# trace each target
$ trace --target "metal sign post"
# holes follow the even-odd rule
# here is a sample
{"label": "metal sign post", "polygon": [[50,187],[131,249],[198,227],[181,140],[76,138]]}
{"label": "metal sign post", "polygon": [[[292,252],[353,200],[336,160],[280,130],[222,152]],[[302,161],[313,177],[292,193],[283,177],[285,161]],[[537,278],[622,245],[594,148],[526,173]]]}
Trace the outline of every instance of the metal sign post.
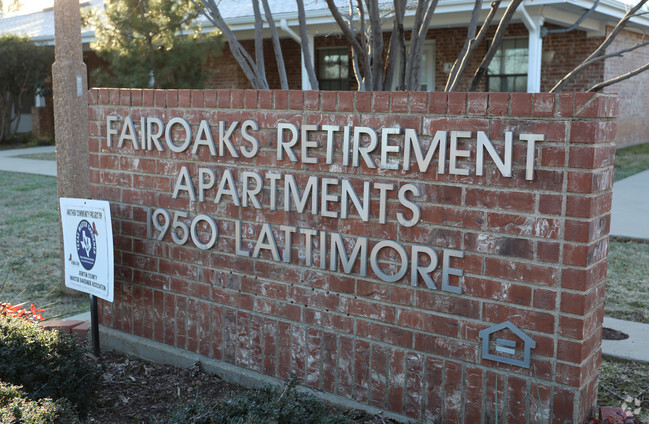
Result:
{"label": "metal sign post", "polygon": [[98,319],[98,297],[110,302],[113,302],[114,282],[114,266],[112,228],[110,209],[109,203],[105,201],[84,199],[60,198],[60,205],[65,262],[64,273],[65,287],[91,294],[91,330],[94,352],[98,357],[100,353]]}

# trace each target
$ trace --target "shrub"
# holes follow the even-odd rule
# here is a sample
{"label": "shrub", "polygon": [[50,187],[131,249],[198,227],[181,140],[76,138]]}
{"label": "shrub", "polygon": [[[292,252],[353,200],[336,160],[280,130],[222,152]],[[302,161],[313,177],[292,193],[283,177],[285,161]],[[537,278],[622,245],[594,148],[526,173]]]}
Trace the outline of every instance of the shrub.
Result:
{"label": "shrub", "polygon": [[297,391],[297,379],[293,376],[280,388],[267,387],[260,390],[248,390],[237,393],[215,405],[206,404],[196,401],[182,405],[174,409],[171,414],[165,422],[169,424],[183,423],[202,424],[245,424],[249,423],[262,424],[337,424],[352,423],[353,421],[340,412],[334,409],[312,395]]}
{"label": "shrub", "polygon": [[0,381],[0,424],[71,424],[79,422],[73,409],[66,400],[60,400],[54,401],[48,398],[36,400],[27,399],[27,395],[22,390],[20,386],[14,386],[4,382]]}
{"label": "shrub", "polygon": [[82,414],[87,412],[91,398],[99,383],[101,372],[98,366],[86,358],[86,349],[80,346],[73,336],[43,329],[35,323],[22,319],[0,314],[0,379],[16,385],[22,385],[30,399],[50,398],[55,399],[67,398],[76,408]]}

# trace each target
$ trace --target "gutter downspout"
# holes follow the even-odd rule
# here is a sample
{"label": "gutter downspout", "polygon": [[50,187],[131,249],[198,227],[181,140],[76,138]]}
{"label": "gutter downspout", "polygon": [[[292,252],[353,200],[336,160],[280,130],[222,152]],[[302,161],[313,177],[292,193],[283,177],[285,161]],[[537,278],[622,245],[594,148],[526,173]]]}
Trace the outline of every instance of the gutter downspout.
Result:
{"label": "gutter downspout", "polygon": [[286,19],[281,19],[280,22],[280,28],[285,32],[295,41],[300,45],[301,45],[301,40],[298,34],[297,34],[289,27]]}
{"label": "gutter downspout", "polygon": [[518,7],[517,11],[529,33],[528,44],[528,68],[527,93],[536,93],[540,92],[541,82],[542,36],[541,34],[543,22],[543,17],[531,17],[522,2]]}

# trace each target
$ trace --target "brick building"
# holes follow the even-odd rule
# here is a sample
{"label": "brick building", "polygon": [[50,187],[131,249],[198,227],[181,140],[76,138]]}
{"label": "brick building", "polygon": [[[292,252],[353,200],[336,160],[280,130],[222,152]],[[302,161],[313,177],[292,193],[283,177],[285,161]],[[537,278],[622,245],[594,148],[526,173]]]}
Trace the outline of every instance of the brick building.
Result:
{"label": "brick building", "polygon": [[[615,0],[602,0],[588,17],[575,26],[581,16],[594,5],[594,0],[546,0],[523,3],[515,14],[502,46],[479,91],[509,91],[546,92],[563,76],[586,57],[603,40],[625,11],[626,4]],[[437,8],[428,32],[422,67],[422,91],[443,91],[449,71],[463,44],[473,5],[470,1],[442,1]],[[342,36],[323,0],[307,2],[308,34],[321,89],[352,90],[356,88],[351,61],[351,50]],[[649,86],[649,73],[606,88],[604,92],[620,94],[618,147],[646,142],[649,124],[643,117],[649,101],[642,94]],[[275,0],[270,2],[279,31],[291,89],[311,89],[302,65],[297,14],[293,1]],[[613,57],[588,67],[564,91],[585,91],[595,83],[630,71],[649,62],[649,50],[638,49],[621,57]],[[53,44],[53,10],[49,8],[37,13],[0,19],[0,31],[26,34],[43,43]],[[209,74],[205,88],[251,88],[249,83],[225,44],[223,55],[209,58],[207,64]],[[233,0],[220,1],[222,15],[245,47],[254,51],[254,17],[250,3]],[[649,25],[649,17],[635,18],[609,49],[609,53],[639,43]],[[267,39],[265,47],[266,66],[270,88],[279,88],[279,80],[271,43]],[[47,132],[50,112],[46,101],[37,100],[35,104],[44,108],[34,110],[38,117],[33,121]],[[91,30],[83,34],[88,69],[92,70],[99,63],[88,45],[94,36]],[[490,41],[489,34],[477,51],[470,67],[476,68]],[[84,1],[81,6],[102,7],[103,0]],[[406,12],[405,27],[412,26],[413,18],[412,11]],[[215,29],[206,19],[203,25],[206,32]],[[490,3],[484,2],[482,19],[487,13]],[[386,37],[392,26],[386,25]],[[469,85],[466,78],[461,90]],[[472,68],[466,74],[472,76]]]}

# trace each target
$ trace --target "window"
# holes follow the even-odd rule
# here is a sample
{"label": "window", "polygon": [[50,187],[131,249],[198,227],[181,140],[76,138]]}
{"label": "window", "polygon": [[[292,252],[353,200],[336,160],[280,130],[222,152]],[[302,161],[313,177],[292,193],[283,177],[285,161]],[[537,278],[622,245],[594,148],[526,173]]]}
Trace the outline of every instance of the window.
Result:
{"label": "window", "polygon": [[349,49],[345,47],[343,48],[327,48],[318,50],[318,80],[320,90],[349,90]]}
{"label": "window", "polygon": [[[422,59],[419,91],[435,91],[435,40],[425,40],[422,51]],[[392,85],[392,90],[398,90],[398,76],[400,72],[400,59],[399,61],[400,54],[397,54]]]}
{"label": "window", "polygon": [[501,44],[489,66],[487,72],[487,90],[499,92],[527,92],[528,56],[528,40],[525,36],[524,38],[513,38],[503,39]]}

